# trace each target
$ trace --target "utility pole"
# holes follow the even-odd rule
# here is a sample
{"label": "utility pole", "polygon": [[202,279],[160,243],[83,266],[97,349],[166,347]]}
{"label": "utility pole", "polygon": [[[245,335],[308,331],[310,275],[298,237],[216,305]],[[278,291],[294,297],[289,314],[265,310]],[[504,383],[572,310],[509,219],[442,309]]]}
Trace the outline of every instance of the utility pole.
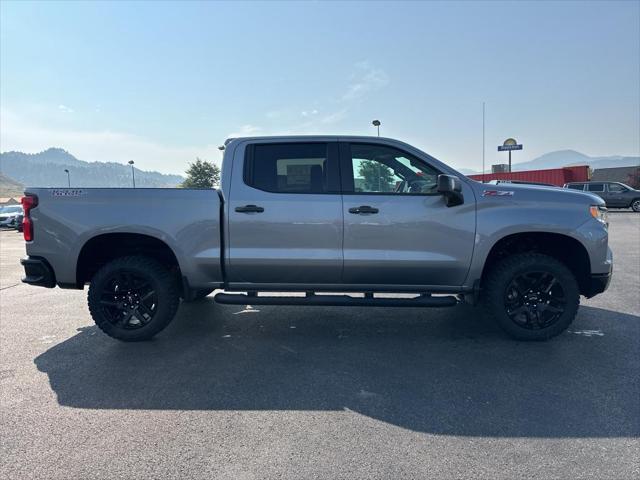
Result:
{"label": "utility pole", "polygon": [[482,107],[482,175],[483,173],[482,181],[484,184],[485,164],[485,103],[483,100]]}
{"label": "utility pole", "polygon": [[134,190],[136,188],[135,183],[135,177],[134,166],[134,162],[135,161],[131,160],[127,163],[130,165],[131,165],[132,177],[132,182]]}
{"label": "utility pole", "polygon": [[70,188],[70,173],[68,169],[64,169],[64,171],[67,175],[68,179],[68,188]]}

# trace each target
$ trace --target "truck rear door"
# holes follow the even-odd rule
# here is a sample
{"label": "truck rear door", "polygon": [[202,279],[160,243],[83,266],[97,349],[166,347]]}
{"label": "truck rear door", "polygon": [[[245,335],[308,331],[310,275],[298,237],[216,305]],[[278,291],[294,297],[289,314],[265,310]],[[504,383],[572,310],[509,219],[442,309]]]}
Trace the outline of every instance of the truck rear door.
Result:
{"label": "truck rear door", "polygon": [[435,192],[437,176],[441,173],[424,161],[398,148],[378,144],[340,142],[344,224],[344,257],[343,282],[357,284],[458,286],[463,284],[470,265],[474,246],[475,228],[475,198],[469,187],[462,181],[465,204],[447,208],[443,196]]}
{"label": "truck rear door", "polygon": [[267,140],[263,142],[238,144],[234,153],[232,177],[227,203],[228,235],[227,256],[227,278],[230,284],[258,283],[263,284],[336,284],[340,282],[343,261],[342,254],[343,221],[342,202],[339,190],[338,145],[335,141],[287,142]]}

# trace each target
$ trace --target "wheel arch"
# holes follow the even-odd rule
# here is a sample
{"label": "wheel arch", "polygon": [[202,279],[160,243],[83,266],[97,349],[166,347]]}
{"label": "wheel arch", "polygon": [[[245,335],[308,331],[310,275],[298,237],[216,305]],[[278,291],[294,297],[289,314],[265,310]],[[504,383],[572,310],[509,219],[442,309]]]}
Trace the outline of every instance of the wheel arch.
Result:
{"label": "wheel arch", "polygon": [[182,278],[180,263],[176,254],[169,244],[163,240],[149,234],[126,232],[99,233],[85,241],[79,253],[76,265],[76,285],[79,289],[86,283],[90,281],[94,274],[105,264],[117,258],[126,256],[139,255],[150,257],[160,262],[180,279]]}
{"label": "wheel arch", "polygon": [[481,286],[484,282],[487,275],[500,260],[514,254],[535,252],[548,255],[558,260],[567,266],[575,277],[579,285],[581,294],[587,293],[590,286],[590,258],[587,250],[580,241],[570,236],[559,233],[545,232],[519,232],[507,235],[497,240],[491,248],[486,258],[481,275]]}

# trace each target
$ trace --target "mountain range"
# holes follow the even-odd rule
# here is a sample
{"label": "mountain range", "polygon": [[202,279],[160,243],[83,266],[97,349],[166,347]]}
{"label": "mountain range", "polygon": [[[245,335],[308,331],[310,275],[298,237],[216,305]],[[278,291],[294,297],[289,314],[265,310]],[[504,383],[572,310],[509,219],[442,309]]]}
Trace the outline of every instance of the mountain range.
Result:
{"label": "mountain range", "polygon": [[0,173],[0,198],[15,197],[13,198],[21,197],[24,191],[24,186],[18,182]]}
{"label": "mountain range", "polygon": [[[71,187],[131,187],[131,169],[128,165],[111,162],[89,162],[78,159],[68,152],[60,148],[50,148],[42,152],[34,154],[13,151],[0,153],[0,197],[20,195],[23,190],[22,185],[37,187],[67,187],[67,175],[64,171],[65,167],[70,171]],[[626,166],[640,166],[640,157],[618,156],[591,157],[574,150],[562,150],[548,153],[529,161],[512,164],[513,171],[555,168],[574,165],[588,165],[593,169]],[[164,174],[154,171],[143,171],[135,168],[136,186],[153,188],[176,187],[185,179],[181,176]],[[463,168],[458,170],[466,175],[479,172]]]}
{"label": "mountain range", "polygon": [[[512,163],[512,170],[517,171],[558,168],[567,166],[584,165],[588,165],[593,169],[630,166],[640,166],[640,157],[636,156],[610,156],[592,157],[573,150],[561,150],[548,153],[540,156],[532,160],[524,162]],[[467,175],[481,172],[463,168],[459,170],[463,174]],[[491,165],[487,164],[487,172],[490,172]]]}
{"label": "mountain range", "polygon": [[[132,183],[132,173],[129,165],[112,162],[89,162],[78,159],[68,152],[60,148],[50,148],[42,152],[34,154],[13,151],[0,153],[0,172],[5,176],[20,184],[33,187],[66,187],[68,183],[67,173],[63,170],[69,170],[71,187],[130,187]],[[184,180],[183,176],[164,174],[154,171],[145,171],[135,168],[135,178],[136,186],[149,188],[176,187]]]}

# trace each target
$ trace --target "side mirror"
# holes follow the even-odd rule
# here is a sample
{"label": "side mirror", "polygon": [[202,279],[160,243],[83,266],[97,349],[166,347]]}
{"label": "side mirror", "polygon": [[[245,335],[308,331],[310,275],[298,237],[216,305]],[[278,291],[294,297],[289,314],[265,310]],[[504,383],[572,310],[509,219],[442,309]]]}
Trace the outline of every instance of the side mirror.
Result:
{"label": "side mirror", "polygon": [[457,206],[464,203],[464,198],[462,192],[462,187],[461,182],[458,177],[450,175],[440,174],[437,179],[437,192],[442,194],[445,198],[447,207]]}

